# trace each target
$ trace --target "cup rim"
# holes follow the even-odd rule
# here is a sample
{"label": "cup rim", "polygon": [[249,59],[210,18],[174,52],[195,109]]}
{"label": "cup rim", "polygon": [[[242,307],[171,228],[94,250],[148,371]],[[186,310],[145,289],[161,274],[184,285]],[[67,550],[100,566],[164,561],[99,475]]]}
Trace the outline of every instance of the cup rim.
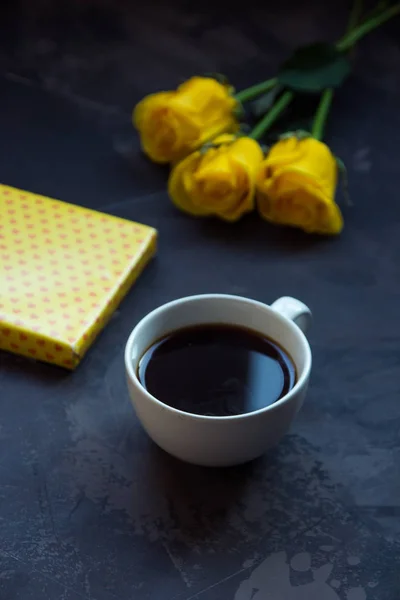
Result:
{"label": "cup rim", "polygon": [[[167,302],[149,312],[138,322],[129,335],[125,348],[124,356],[126,372],[132,382],[149,401],[178,416],[205,422],[216,422],[237,421],[256,417],[267,412],[271,412],[278,409],[282,404],[286,403],[303,387],[307,380],[311,369],[312,357],[310,345],[303,331],[292,321],[266,304],[252,299],[236,295],[212,293],[187,296]],[[289,327],[301,341],[305,355],[305,363],[302,373],[290,391],[271,405],[244,414],[217,416],[196,414],[181,410],[166,404],[148,392],[143,386],[137,376],[136,371],[133,367],[132,354],[132,346],[138,331],[146,326],[153,319],[161,313],[180,304],[193,302],[208,299],[235,300],[264,310],[282,323],[285,327]]]}

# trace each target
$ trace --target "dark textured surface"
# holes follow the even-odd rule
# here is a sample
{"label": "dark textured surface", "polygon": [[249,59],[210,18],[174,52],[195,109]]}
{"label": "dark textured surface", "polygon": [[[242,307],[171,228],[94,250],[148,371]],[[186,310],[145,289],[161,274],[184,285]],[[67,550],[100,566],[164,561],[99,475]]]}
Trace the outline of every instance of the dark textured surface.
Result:
{"label": "dark textured surface", "polygon": [[[239,87],[271,73],[275,65],[296,43],[338,35],[345,20],[345,3],[282,3],[269,7],[262,2],[247,2],[247,13],[210,2],[195,7],[190,2],[129,7],[129,3],[24,1],[1,5],[0,181],[146,223],[160,229],[160,251],[74,374],[1,353],[0,359],[0,599],[30,600],[38,598],[118,600],[398,600],[400,592],[400,428],[399,289],[400,221],[398,150],[400,146],[400,53],[398,25],[393,23],[364,42],[358,52],[356,74],[337,98],[328,133],[333,149],[348,163],[354,208],[345,212],[346,228],[340,240],[318,241],[295,232],[273,229],[251,217],[235,226],[187,219],[173,210],[164,192],[166,172],[142,159],[129,120],[129,108],[145,93],[173,85],[194,72],[217,70],[227,72]],[[316,321],[310,337],[314,353],[314,372],[309,397],[293,429],[276,450],[252,465],[223,471],[201,469],[178,463],[154,447],[141,429],[128,401],[123,372],[123,347],[129,332],[140,317],[160,303],[183,295],[212,291],[242,294],[268,302],[283,294],[297,295],[312,307]]]}

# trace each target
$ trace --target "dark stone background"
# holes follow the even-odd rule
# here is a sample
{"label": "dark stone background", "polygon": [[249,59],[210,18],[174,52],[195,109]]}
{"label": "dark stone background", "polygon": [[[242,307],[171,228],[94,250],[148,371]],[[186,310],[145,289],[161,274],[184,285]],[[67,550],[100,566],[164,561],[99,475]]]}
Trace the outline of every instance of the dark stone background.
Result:
{"label": "dark stone background", "polygon": [[[175,0],[170,3],[93,0],[18,0],[0,5],[0,178],[2,182],[154,225],[160,232],[160,251],[74,374],[2,353],[0,365],[0,600],[29,600],[39,598],[110,600],[398,600],[400,593],[400,361],[399,354],[400,246],[399,155],[400,139],[400,22],[392,22],[362,42],[356,54],[356,72],[336,97],[327,133],[329,143],[348,165],[353,209],[344,208],[346,227],[340,239],[324,241],[269,226],[250,216],[235,226],[189,219],[172,209],[165,192],[166,170],[148,163],[139,153],[138,141],[130,123],[130,109],[145,93],[172,86],[194,73],[222,71],[240,88],[269,75],[295,45],[319,38],[334,39],[342,32],[348,11],[345,2],[249,2],[229,6],[219,0],[196,3]],[[316,321],[310,337],[314,353],[314,373],[309,396],[290,435],[267,457],[244,467],[222,471],[202,469],[179,463],[155,448],[141,429],[129,403],[123,373],[123,347],[130,330],[141,316],[163,302],[183,295],[212,291],[242,294],[268,302],[283,294],[296,295],[312,307]]]}

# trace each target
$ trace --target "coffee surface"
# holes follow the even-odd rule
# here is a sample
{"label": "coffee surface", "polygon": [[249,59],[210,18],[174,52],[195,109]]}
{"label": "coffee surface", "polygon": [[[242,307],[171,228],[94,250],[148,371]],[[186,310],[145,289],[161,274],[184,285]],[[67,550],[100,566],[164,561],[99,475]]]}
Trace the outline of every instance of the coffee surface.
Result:
{"label": "coffee surface", "polygon": [[154,343],[144,354],[139,364],[138,373],[139,380],[146,390],[163,403],[183,411],[200,415],[222,416],[243,414],[269,406],[285,395],[294,385],[296,377],[294,364],[286,352],[275,342],[250,330],[236,326],[209,324],[177,330]]}

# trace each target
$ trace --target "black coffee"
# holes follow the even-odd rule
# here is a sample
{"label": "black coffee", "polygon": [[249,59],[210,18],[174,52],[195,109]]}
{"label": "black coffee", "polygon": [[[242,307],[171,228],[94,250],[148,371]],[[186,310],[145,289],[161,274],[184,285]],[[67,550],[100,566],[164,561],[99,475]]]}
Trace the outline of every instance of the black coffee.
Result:
{"label": "black coffee", "polygon": [[138,375],[140,382],[149,392],[163,403],[189,413],[217,416],[236,415],[250,412],[269,406],[287,393],[295,384],[296,374],[294,364],[288,355],[281,347],[271,340],[247,329],[229,325],[215,325],[211,324],[191,327],[175,331],[153,344],[144,354],[139,364]]}

